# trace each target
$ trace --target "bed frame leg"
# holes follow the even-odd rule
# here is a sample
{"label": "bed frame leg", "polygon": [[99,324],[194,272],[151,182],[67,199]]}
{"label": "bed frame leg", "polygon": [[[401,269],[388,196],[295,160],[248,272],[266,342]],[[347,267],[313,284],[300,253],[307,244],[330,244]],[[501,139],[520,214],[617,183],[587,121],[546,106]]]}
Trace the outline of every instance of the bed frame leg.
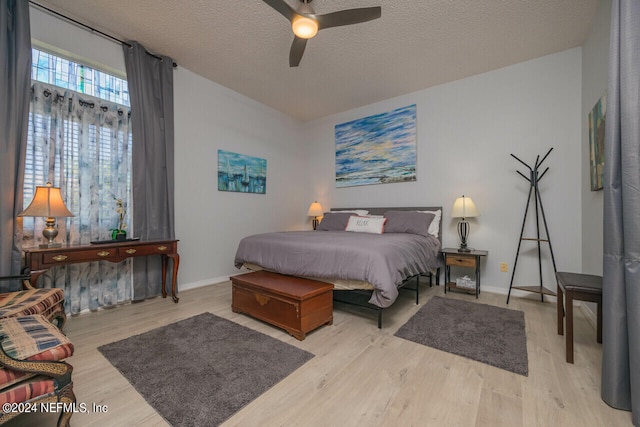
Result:
{"label": "bed frame leg", "polygon": [[378,313],[378,329],[381,329],[382,327],[382,308],[379,308],[377,309]]}
{"label": "bed frame leg", "polygon": [[420,304],[419,303],[419,294],[420,278],[420,274],[418,274],[416,280],[416,305]]}

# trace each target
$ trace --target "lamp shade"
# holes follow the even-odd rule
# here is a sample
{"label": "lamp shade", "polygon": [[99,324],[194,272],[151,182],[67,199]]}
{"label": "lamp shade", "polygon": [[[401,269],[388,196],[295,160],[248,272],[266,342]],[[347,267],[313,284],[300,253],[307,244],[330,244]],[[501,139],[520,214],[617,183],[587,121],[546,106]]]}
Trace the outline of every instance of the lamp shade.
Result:
{"label": "lamp shade", "polygon": [[37,186],[35,195],[29,206],[17,216],[45,217],[49,217],[53,218],[58,217],[73,217],[74,215],[67,209],[61,196],[60,188],[54,187],[49,183],[45,186]]}
{"label": "lamp shade", "polygon": [[472,199],[463,195],[463,196],[456,199],[452,208],[451,213],[451,218],[468,218],[480,216]]}
{"label": "lamp shade", "polygon": [[315,201],[310,205],[307,216],[314,217],[323,216],[323,211],[322,207],[320,203],[316,201]]}

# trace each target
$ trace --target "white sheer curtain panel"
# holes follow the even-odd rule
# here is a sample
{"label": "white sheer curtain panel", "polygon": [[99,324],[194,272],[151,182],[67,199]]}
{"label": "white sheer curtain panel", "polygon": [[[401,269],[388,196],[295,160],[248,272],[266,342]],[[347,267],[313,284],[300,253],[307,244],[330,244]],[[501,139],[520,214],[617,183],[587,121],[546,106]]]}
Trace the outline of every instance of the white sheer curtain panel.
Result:
{"label": "white sheer curtain panel", "polygon": [[[76,217],[58,219],[59,234],[56,240],[73,244],[86,244],[94,240],[102,240],[111,238],[111,229],[118,228],[119,217],[116,200],[121,198],[125,211],[130,205],[131,136],[129,108],[96,98],[42,83],[33,83],[30,112],[25,175],[25,207],[30,201],[37,186],[49,182],[60,188],[67,207]],[[104,261],[71,265],[50,270],[44,277],[45,285],[64,288],[67,312],[76,313],[87,309],[93,310],[131,300],[131,260],[116,264]],[[23,247],[36,246],[42,238],[43,218],[24,218]],[[124,218],[129,223],[129,214]]]}

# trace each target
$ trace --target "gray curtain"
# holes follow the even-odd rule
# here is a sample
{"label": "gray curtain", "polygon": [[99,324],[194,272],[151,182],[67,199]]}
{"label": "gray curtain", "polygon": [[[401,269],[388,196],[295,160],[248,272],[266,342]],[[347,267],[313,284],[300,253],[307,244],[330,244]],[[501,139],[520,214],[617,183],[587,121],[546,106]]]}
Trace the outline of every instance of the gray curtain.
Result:
{"label": "gray curtain", "polygon": [[640,425],[640,0],[613,0],[612,5],[608,93],[607,91],[604,183],[604,246],[603,269],[603,326],[602,399],[615,408],[632,410],[633,425]]}
{"label": "gray curtain", "polygon": [[[28,126],[31,74],[31,47],[29,13],[29,6],[27,0],[0,0],[0,94],[0,158],[0,276],[18,275],[21,265],[21,228],[16,217],[23,209],[23,184]],[[20,285],[16,282],[0,282],[2,291],[17,290]]]}
{"label": "gray curtain", "polygon": [[[136,42],[132,42],[131,47],[123,45],[131,105],[132,153],[132,167],[133,235],[145,240],[175,238],[174,217],[174,118],[173,95],[173,59],[150,54],[143,46]],[[143,257],[134,259],[134,279],[133,300],[140,300],[160,294],[161,288],[161,266],[159,257]]]}

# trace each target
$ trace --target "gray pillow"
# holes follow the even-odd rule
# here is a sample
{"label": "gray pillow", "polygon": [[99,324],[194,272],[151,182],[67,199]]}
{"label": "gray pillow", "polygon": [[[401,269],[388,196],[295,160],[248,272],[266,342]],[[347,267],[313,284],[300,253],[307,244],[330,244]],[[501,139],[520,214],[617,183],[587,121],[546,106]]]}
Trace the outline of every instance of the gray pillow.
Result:
{"label": "gray pillow", "polygon": [[388,211],[384,214],[387,219],[384,230],[385,233],[408,233],[420,235],[427,237],[430,236],[428,229],[435,216],[435,214],[412,211]]}
{"label": "gray pillow", "polygon": [[350,217],[355,214],[351,213],[326,212],[316,230],[321,231],[345,231]]}

